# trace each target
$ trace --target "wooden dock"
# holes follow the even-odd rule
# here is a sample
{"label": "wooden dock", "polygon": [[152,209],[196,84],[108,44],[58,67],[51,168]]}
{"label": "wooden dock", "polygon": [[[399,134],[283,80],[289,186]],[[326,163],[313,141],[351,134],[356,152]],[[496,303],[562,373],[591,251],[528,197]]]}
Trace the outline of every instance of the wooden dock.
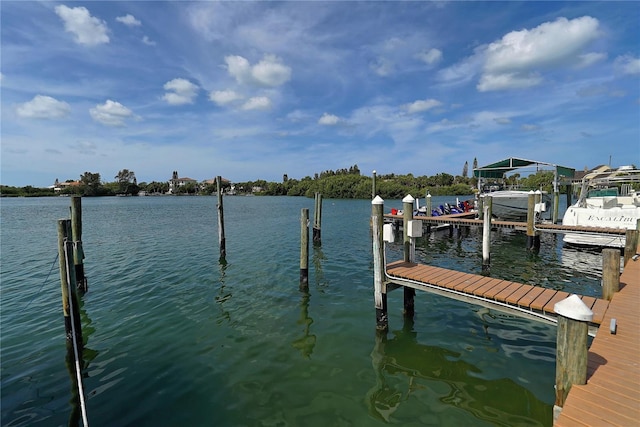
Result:
{"label": "wooden dock", "polygon": [[[567,292],[519,283],[437,267],[400,261],[387,264],[387,279],[390,283],[441,294],[458,299],[508,311],[517,311],[522,315],[554,322],[556,315],[553,308],[556,303],[570,296]],[[595,328],[602,323],[609,305],[609,301],[587,296],[580,296],[584,303],[593,311],[594,315],[591,323]]]}
{"label": "wooden dock", "polygon": [[[588,357],[587,385],[573,385],[570,391],[561,413],[553,425],[557,427],[583,427],[618,426],[623,427],[640,425],[640,308],[640,259],[635,260],[631,259],[627,263],[620,278],[620,291],[614,295],[604,316],[601,327],[589,348]],[[612,319],[616,320],[617,328],[615,335],[609,331]],[[636,253],[640,252],[639,246]]]}
{"label": "wooden dock", "polygon": [[[453,227],[466,226],[483,226],[483,220],[473,218],[476,213],[462,213],[460,214],[455,214],[432,217],[418,215],[413,217],[413,220],[419,220],[428,225],[448,225]],[[539,222],[535,224],[535,229],[542,232],[582,232],[618,235],[624,236],[626,232],[626,228],[583,227],[585,226],[569,226],[558,224],[554,224],[547,222]],[[492,228],[500,228],[513,229],[523,231],[527,231],[527,223],[523,222],[496,220],[492,219],[491,224]],[[385,220],[396,222],[401,226],[403,219],[403,215],[398,215],[384,214]]]}
{"label": "wooden dock", "polygon": [[[640,311],[638,307],[640,300],[640,259],[628,261],[620,278],[620,290],[610,302],[599,298],[581,296],[582,301],[593,311],[593,319],[590,325],[590,334],[597,332],[588,352],[587,385],[573,385],[560,414],[554,423],[554,427],[640,426]],[[564,292],[436,267],[400,261],[387,264],[387,286],[404,286],[433,292],[474,303],[508,311],[512,311],[553,322],[555,318],[554,305],[571,294]],[[617,328],[615,334],[610,332],[613,318]]]}

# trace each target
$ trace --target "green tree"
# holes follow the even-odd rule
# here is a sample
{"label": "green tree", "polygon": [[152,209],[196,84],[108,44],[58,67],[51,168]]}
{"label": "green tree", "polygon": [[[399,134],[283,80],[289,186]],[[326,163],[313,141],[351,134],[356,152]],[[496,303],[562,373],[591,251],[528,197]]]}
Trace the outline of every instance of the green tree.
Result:
{"label": "green tree", "polygon": [[80,176],[80,190],[83,196],[97,196],[102,195],[104,191],[101,180],[100,173],[97,173],[86,172]]}
{"label": "green tree", "polygon": [[465,163],[463,167],[462,176],[462,177],[467,178],[468,174],[468,163],[466,160]]}
{"label": "green tree", "polygon": [[134,195],[138,194],[139,190],[134,172],[127,169],[122,169],[124,170],[119,171],[115,178],[117,182],[118,186],[117,192],[120,194],[130,194]]}

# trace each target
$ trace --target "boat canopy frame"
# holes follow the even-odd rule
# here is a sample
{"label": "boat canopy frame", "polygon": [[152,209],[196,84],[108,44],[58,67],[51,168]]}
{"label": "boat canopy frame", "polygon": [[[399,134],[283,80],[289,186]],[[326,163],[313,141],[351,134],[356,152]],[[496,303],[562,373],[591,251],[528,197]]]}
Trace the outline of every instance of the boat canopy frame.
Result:
{"label": "boat canopy frame", "polygon": [[537,165],[552,166],[554,169],[554,191],[557,191],[558,185],[558,180],[560,176],[572,178],[575,174],[575,170],[576,169],[545,162],[512,157],[493,163],[483,167],[474,168],[473,173],[474,177],[478,178],[479,190],[482,179],[505,179],[505,174],[514,170],[533,165],[539,166]]}

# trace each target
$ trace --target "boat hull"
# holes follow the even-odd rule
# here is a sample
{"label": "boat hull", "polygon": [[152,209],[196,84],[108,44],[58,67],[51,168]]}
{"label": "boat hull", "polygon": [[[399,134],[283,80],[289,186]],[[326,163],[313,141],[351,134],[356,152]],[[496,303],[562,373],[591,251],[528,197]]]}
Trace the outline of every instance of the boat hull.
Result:
{"label": "boat hull", "polygon": [[[638,219],[640,219],[640,207],[633,206],[608,208],[598,207],[580,207],[575,205],[568,208],[563,218],[563,225],[576,226],[609,228],[630,229],[635,229]],[[567,232],[563,239],[564,243],[580,246],[594,246],[603,247],[624,248],[625,244],[625,235],[610,235],[594,233],[577,233]]]}
{"label": "boat hull", "polygon": [[[492,197],[492,215],[500,219],[511,221],[527,221],[529,191],[511,191],[505,190],[486,193]],[[550,199],[547,193],[542,193],[542,202],[544,202],[546,207],[550,205]]]}

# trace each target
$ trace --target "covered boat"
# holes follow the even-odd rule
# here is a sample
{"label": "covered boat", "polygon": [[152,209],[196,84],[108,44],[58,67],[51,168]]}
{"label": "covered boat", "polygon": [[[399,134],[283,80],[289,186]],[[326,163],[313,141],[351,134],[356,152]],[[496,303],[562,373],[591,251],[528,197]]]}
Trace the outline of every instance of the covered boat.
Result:
{"label": "covered boat", "polygon": [[[640,186],[640,171],[630,166],[624,166],[614,170],[597,170],[585,175],[582,181],[580,195],[578,201],[567,209],[563,218],[563,225],[612,228],[635,229],[640,218]],[[564,242],[568,244],[583,246],[612,247],[624,248],[625,242],[625,235],[614,236],[605,234],[582,232],[565,233]]]}
{"label": "covered boat", "polygon": [[[492,212],[495,217],[506,220],[521,221],[526,220],[528,208],[528,199],[531,189],[524,190],[503,187],[508,173],[520,169],[533,166],[538,172],[542,166],[552,169],[554,173],[553,190],[557,192],[559,177],[573,177],[575,169],[549,163],[512,157],[486,166],[474,169],[474,175],[478,180],[478,190],[480,194],[490,194],[492,198]],[[552,198],[547,192],[542,191],[541,201],[536,207],[536,215],[541,218],[544,212],[551,212]]]}

